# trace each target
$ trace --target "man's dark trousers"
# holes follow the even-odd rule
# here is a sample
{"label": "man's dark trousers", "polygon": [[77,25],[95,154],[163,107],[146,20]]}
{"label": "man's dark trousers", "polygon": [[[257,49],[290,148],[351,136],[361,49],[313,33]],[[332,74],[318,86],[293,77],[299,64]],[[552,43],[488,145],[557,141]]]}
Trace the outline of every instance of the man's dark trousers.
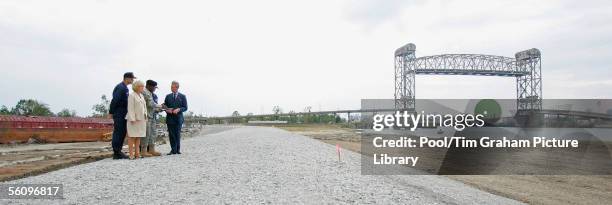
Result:
{"label": "man's dark trousers", "polygon": [[180,145],[181,135],[180,137],[181,132],[182,124],[167,124],[168,131],[169,135],[169,139],[171,148],[171,153],[176,154],[180,152]]}
{"label": "man's dark trousers", "polygon": [[123,118],[119,117],[113,117],[114,125],[112,139],[112,144],[113,152],[116,154],[121,153],[121,152],[125,138],[127,131],[127,120]]}

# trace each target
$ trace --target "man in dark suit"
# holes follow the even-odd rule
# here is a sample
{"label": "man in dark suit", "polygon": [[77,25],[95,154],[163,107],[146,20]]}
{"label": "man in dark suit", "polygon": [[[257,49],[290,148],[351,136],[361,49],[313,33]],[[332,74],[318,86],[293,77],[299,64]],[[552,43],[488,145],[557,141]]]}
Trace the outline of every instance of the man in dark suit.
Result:
{"label": "man in dark suit", "polygon": [[183,114],[188,109],[187,105],[187,101],[185,95],[178,92],[179,86],[179,82],[173,81],[171,85],[171,90],[173,92],[169,94],[165,97],[164,104],[167,107],[166,112],[167,113],[166,120],[169,135],[169,139],[171,148],[171,152],[166,155],[181,154],[180,149],[180,137],[182,125],[184,121]]}
{"label": "man in dark suit", "polygon": [[127,132],[127,121],[125,118],[127,113],[128,101],[129,89],[126,87],[133,82],[135,78],[133,72],[128,72],[123,75],[123,81],[116,85],[113,91],[113,96],[110,104],[109,113],[109,117],[113,119],[114,122],[113,127],[112,141],[113,155],[113,159],[124,159],[128,157],[122,152],[123,143]]}

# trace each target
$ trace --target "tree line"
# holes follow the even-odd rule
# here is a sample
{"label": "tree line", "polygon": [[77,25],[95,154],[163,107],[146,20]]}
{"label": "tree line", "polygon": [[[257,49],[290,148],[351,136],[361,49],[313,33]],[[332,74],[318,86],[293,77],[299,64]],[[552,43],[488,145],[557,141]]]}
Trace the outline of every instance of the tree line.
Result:
{"label": "tree line", "polygon": [[[286,121],[289,123],[337,123],[346,122],[346,120],[337,115],[331,114],[324,114],[310,115],[308,114],[298,115],[293,109],[286,113],[282,111],[284,110],[279,106],[277,105],[272,108],[272,113],[279,116],[254,117],[250,117],[254,113],[249,113],[241,118],[237,118],[239,123],[246,123],[250,120],[279,121]],[[310,113],[312,108],[310,105],[304,108],[303,113]],[[231,115],[233,117],[241,117],[241,115],[238,111],[234,111]]]}
{"label": "tree line", "polygon": [[[77,117],[77,111],[65,108],[60,111],[56,113],[52,112],[47,103],[33,99],[22,99],[17,102],[15,106],[10,108],[4,105],[0,106],[0,115],[8,115],[31,116],[46,116],[69,117]],[[108,117],[110,101],[105,94],[100,97],[100,102],[92,106],[92,113],[87,117],[104,118]],[[185,118],[194,117],[202,117],[202,115],[196,115],[190,111],[185,113]],[[165,116],[160,116],[159,118],[161,122],[165,121]]]}
{"label": "tree line", "polygon": [[52,112],[47,104],[34,99],[20,99],[15,106],[10,108],[4,105],[0,107],[0,115],[9,115],[32,116],[51,116],[68,117],[72,117],[76,116],[76,110],[70,110],[66,108],[62,109],[60,112],[56,113]]}
{"label": "tree line", "polygon": [[[10,108],[4,105],[0,106],[0,115],[38,116],[76,117],[77,115],[76,111],[65,108],[55,114],[50,110],[49,105],[41,101],[33,99],[20,99],[15,106]],[[345,120],[333,114],[323,115],[295,115],[295,111],[291,110],[286,115],[271,117],[266,117],[259,120],[278,120],[287,121],[291,123],[337,123],[345,121]],[[110,101],[105,94],[100,97],[100,102],[92,106],[92,112],[88,117],[106,118],[108,116]],[[285,114],[280,106],[276,105],[271,111],[275,114]],[[190,111],[185,114],[185,118],[199,117],[203,117],[203,115],[196,115]],[[304,107],[304,113],[310,112],[312,108],[311,106]],[[241,116],[238,111],[234,111],[231,115],[235,117]],[[248,113],[247,116],[244,120],[248,119],[254,113]],[[164,122],[166,117],[160,116],[160,121]]]}
{"label": "tree line", "polygon": [[[15,106],[9,108],[5,105],[0,106],[0,115],[8,115],[31,116],[46,116],[69,117],[77,117],[77,111],[65,108],[56,113],[52,112],[48,104],[38,100],[34,99],[22,99],[17,102]],[[88,117],[106,117],[108,113],[110,102],[105,95],[101,95],[101,102],[92,106],[92,114]]]}

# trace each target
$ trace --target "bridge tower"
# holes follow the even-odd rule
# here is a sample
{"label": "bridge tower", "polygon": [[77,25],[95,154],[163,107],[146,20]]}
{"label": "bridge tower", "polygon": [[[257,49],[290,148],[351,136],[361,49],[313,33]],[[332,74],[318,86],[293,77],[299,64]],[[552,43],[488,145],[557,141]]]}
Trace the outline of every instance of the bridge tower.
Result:
{"label": "bridge tower", "polygon": [[528,74],[516,77],[517,83],[516,82],[517,94],[517,112],[542,110],[542,87],[541,64],[541,54],[539,50],[534,48],[528,50],[522,51],[515,54],[517,69],[524,72],[527,72]]}
{"label": "bridge tower", "polygon": [[399,110],[411,110],[411,111],[415,109],[415,79],[416,69],[411,62],[415,59],[415,51],[416,47],[415,44],[409,43],[395,50],[395,92],[394,96],[395,102],[395,108]]}

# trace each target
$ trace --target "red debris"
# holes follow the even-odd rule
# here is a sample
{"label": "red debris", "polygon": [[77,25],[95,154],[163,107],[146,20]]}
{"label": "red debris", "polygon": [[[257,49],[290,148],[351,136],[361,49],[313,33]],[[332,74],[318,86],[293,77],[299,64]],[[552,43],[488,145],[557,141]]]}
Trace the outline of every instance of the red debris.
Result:
{"label": "red debris", "polygon": [[54,117],[32,116],[24,116],[4,115],[0,115],[0,128],[92,128],[90,129],[99,128],[112,128],[113,122],[111,119],[99,118],[66,117]]}
{"label": "red debris", "polygon": [[103,135],[112,132],[113,126],[113,121],[109,119],[99,118],[63,117],[22,116],[18,116],[0,115],[0,144],[15,143],[24,143],[33,139],[39,142],[53,143],[62,142],[76,142],[99,141],[106,140]]}

